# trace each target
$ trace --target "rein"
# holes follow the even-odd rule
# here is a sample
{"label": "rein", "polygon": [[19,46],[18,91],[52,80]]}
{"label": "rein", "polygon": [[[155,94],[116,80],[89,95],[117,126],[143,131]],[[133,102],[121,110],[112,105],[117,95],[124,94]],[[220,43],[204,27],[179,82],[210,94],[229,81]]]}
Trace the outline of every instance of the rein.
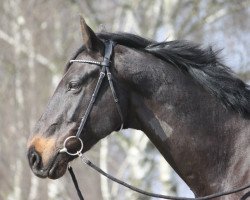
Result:
{"label": "rein", "polygon": [[[101,71],[97,83],[90,101],[86,110],[82,118],[76,134],[75,136],[70,136],[64,140],[63,148],[58,153],[66,153],[72,156],[79,156],[83,163],[89,166],[93,169],[109,179],[134,191],[147,196],[158,198],[173,200],[207,200],[235,193],[242,191],[248,188],[250,188],[250,184],[245,186],[234,189],[228,191],[215,193],[207,196],[195,198],[177,197],[158,194],[148,192],[135,187],[114,177],[105,172],[86,158],[81,152],[82,152],[84,145],[82,140],[80,137],[89,115],[92,109],[97,96],[104,77],[107,75],[108,80],[109,84],[113,97],[114,101],[116,104],[117,110],[120,116],[121,120],[121,130],[123,127],[124,121],[118,98],[113,85],[111,73],[109,69],[113,52],[114,45],[115,45],[113,41],[105,41],[105,53],[104,58],[102,62],[86,60],[70,60],[70,63],[76,62],[81,63],[86,63],[101,66]],[[79,200],[84,200],[84,199],[78,185],[78,183],[72,167],[69,164],[68,169],[71,176],[73,182],[78,194]],[[79,141],[81,146],[76,152],[72,152],[68,151],[67,146],[68,141],[73,139]],[[240,199],[243,200],[250,196],[250,192],[248,192]]]}

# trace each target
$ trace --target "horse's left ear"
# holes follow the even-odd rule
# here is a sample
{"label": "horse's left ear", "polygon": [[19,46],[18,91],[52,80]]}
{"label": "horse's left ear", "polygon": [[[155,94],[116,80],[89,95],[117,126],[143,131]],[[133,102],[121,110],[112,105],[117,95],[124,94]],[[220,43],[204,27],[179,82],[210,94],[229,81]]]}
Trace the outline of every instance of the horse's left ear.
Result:
{"label": "horse's left ear", "polygon": [[104,45],[102,41],[98,38],[94,32],[86,23],[83,17],[81,15],[80,18],[80,22],[82,35],[83,43],[88,51],[100,52],[102,53],[104,49]]}

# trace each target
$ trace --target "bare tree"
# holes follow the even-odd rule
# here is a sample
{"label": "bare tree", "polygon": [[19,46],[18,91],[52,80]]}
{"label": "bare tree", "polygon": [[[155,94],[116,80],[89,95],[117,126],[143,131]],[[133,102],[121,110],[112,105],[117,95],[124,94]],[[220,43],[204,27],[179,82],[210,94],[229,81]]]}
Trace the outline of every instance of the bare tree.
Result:
{"label": "bare tree", "polygon": [[[0,81],[0,124],[1,128],[0,153],[0,199],[14,200],[77,199],[76,194],[67,173],[62,179],[56,181],[48,180],[42,180],[34,176],[28,166],[26,155],[26,141],[36,121],[41,114],[49,98],[63,73],[65,64],[75,50],[80,47],[79,14],[83,14],[89,24],[96,31],[102,23],[108,31],[124,31],[138,34],[144,37],[162,41],[166,39],[187,39],[208,44],[212,42],[219,48],[223,48],[230,59],[226,63],[235,68],[244,79],[249,80],[249,58],[248,54],[250,47],[249,31],[250,27],[250,0],[234,1],[219,0],[211,1],[188,0],[184,1],[176,0],[130,0],[126,1],[118,0],[108,0],[104,2],[99,0],[43,1],[27,0],[4,0],[0,5],[1,16],[0,21]],[[122,134],[115,133],[99,144],[87,154],[96,163],[101,165],[104,169],[130,182],[135,185],[150,191],[168,194],[175,194],[178,189],[177,183],[173,181],[172,170],[160,156],[148,139],[142,133],[131,130]],[[74,164],[77,174],[81,174],[79,182],[87,199],[146,199],[102,178],[90,169],[83,166],[77,160]],[[118,197],[119,193],[123,193],[122,197]],[[157,184],[157,188],[152,185]]]}

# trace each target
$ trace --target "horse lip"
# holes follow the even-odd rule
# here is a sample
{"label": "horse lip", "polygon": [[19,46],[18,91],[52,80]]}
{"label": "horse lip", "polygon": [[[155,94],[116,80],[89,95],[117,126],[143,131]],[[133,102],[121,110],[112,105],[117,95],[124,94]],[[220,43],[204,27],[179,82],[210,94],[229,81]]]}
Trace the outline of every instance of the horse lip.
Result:
{"label": "horse lip", "polygon": [[32,168],[33,173],[40,178],[44,178],[48,177],[48,170],[46,169],[42,169],[38,170],[34,168]]}

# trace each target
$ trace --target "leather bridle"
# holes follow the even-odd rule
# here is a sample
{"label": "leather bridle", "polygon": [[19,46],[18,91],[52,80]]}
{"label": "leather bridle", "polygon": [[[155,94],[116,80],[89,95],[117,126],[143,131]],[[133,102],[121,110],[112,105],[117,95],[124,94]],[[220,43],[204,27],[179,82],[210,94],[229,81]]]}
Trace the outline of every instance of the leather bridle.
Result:
{"label": "leather bridle", "polygon": [[[91,111],[101,86],[103,80],[106,74],[115,104],[121,120],[121,124],[120,131],[123,127],[124,121],[120,105],[119,106],[119,101],[116,93],[114,87],[112,80],[112,76],[109,68],[111,63],[111,58],[113,53],[114,43],[113,41],[106,41],[104,42],[105,48],[105,53],[103,61],[101,62],[89,60],[70,60],[70,63],[78,62],[79,63],[86,63],[94,65],[97,65],[101,67],[101,70],[97,83],[86,110],[82,118],[76,134],[75,136],[69,136],[64,142],[64,148],[60,150],[60,154],[64,152],[72,156],[77,155],[82,151],[84,144],[81,139],[80,136],[82,132]],[[76,139],[80,141],[81,148],[78,151],[74,152],[69,152],[67,148],[66,149],[67,141],[75,139]],[[82,138],[84,137],[83,135]]]}
{"label": "leather bridle", "polygon": [[[230,191],[214,193],[214,194],[202,197],[195,198],[177,197],[158,194],[148,192],[135,187],[128,184],[108,174],[102,170],[90,161],[81,153],[83,149],[84,144],[81,138],[84,138],[84,135],[80,138],[82,132],[93,106],[101,86],[104,77],[107,76],[110,88],[119,114],[121,119],[121,130],[123,127],[124,121],[121,109],[117,95],[115,91],[110,70],[111,62],[111,58],[113,53],[113,49],[116,44],[112,41],[109,40],[104,42],[105,48],[104,58],[102,62],[87,60],[70,60],[70,63],[78,62],[79,63],[86,63],[101,66],[101,71],[97,83],[90,101],[86,110],[82,118],[76,134],[75,136],[70,136],[66,138],[64,142],[63,147],[58,153],[66,153],[72,156],[79,156],[83,162],[101,174],[105,176],[111,180],[128,188],[139,193],[149,196],[157,198],[176,200],[205,200],[212,199],[223,196],[239,192],[244,190],[250,188],[250,184],[242,187],[230,190]],[[72,168],[69,164],[68,169],[78,194],[80,200],[84,199],[78,186],[77,180]],[[68,141],[73,140],[79,140],[80,144],[80,148],[77,151],[73,152],[68,151],[67,145]],[[250,196],[250,192],[248,192],[240,199],[243,200]]]}

